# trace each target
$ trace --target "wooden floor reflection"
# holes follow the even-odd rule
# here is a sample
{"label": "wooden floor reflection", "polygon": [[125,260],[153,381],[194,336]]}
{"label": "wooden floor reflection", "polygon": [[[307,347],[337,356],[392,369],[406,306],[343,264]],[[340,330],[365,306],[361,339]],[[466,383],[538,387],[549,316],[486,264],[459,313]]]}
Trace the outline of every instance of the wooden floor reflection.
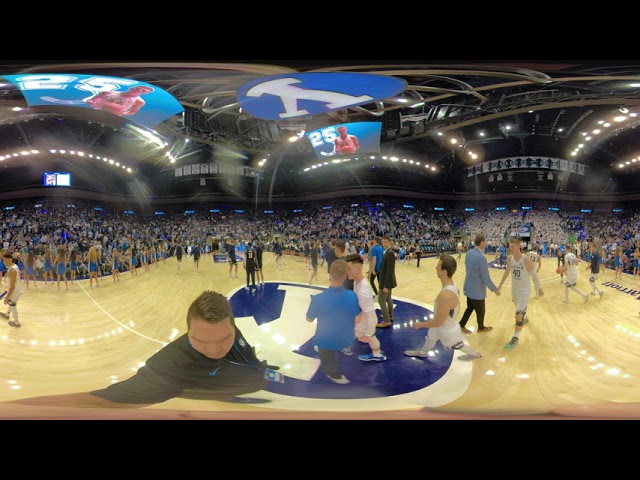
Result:
{"label": "wooden floor reflection", "polygon": [[[625,275],[615,282],[620,288],[602,284],[615,281],[613,271],[608,271],[597,280],[605,297],[592,296],[586,304],[572,291],[569,304],[562,303],[564,288],[555,272],[556,259],[544,258],[540,277],[546,294],[541,300],[530,299],[528,314],[532,322],[525,328],[518,348],[508,352],[503,347],[513,334],[514,314],[509,280],[500,297],[488,294],[486,324],[495,327],[490,333],[468,335],[468,341],[485,356],[472,363],[472,378],[465,392],[453,401],[434,409],[417,409],[368,413],[276,411],[262,405],[243,405],[176,399],[141,410],[83,410],[60,408],[52,409],[6,404],[0,405],[0,418],[395,418],[399,419],[434,418],[556,418],[560,415],[631,417],[640,416],[634,404],[640,401],[640,303],[640,279]],[[189,261],[183,262],[181,274],[177,276],[174,258],[133,278],[129,272],[121,274],[121,281],[115,285],[111,277],[103,277],[99,287],[89,288],[87,279],[69,286],[69,291],[39,282],[37,288],[24,289],[19,305],[21,328],[16,330],[3,322],[0,326],[0,402],[27,397],[92,390],[129,377],[150,356],[186,330],[185,317],[188,305],[202,291],[209,288],[226,294],[245,284],[241,265],[238,279],[229,279],[227,264],[213,264],[211,257],[204,257],[197,273]],[[398,296],[431,305],[441,286],[435,274],[435,258],[426,258],[417,266],[397,263]],[[265,254],[265,280],[308,283],[309,273],[302,259],[286,258],[284,270],[277,270],[271,254]],[[581,264],[578,286],[585,294],[591,292],[585,262]],[[462,287],[465,273],[462,261],[454,282]],[[504,271],[490,268],[491,278],[498,284]],[[328,285],[326,269],[319,269],[320,284]],[[608,405],[601,415],[592,407]],[[468,324],[475,327],[475,313]]]}

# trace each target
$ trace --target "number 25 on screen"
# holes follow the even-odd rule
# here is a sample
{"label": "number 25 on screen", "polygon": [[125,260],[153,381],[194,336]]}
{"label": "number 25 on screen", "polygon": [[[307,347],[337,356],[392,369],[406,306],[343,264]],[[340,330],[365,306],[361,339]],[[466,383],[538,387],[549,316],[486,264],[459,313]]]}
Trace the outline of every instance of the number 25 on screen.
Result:
{"label": "number 25 on screen", "polygon": [[322,129],[318,131],[311,132],[309,135],[309,139],[313,147],[318,147],[326,143],[333,143],[337,137],[336,130],[334,126]]}

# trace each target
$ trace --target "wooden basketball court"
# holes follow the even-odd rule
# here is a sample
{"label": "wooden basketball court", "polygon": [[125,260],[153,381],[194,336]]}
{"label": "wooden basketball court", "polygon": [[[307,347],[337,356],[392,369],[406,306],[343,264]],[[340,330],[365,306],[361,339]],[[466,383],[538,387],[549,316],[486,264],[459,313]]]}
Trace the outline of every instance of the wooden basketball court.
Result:
{"label": "wooden basketball court", "polygon": [[[540,277],[545,294],[543,298],[530,300],[528,311],[530,322],[524,329],[519,345],[511,352],[504,349],[514,330],[514,311],[508,279],[499,298],[488,292],[485,324],[494,327],[490,333],[473,333],[466,338],[484,357],[471,363],[471,380],[462,396],[433,410],[417,408],[379,412],[314,411],[274,409],[261,405],[240,405],[198,400],[175,399],[140,410],[112,410],[33,407],[8,403],[0,404],[0,418],[445,418],[482,418],[495,415],[519,417],[531,415],[552,416],[553,412],[600,415],[589,408],[604,404],[622,407],[622,416],[636,416],[634,402],[640,402],[640,298],[640,280],[624,274],[618,290],[601,284],[614,281],[613,270],[600,275],[598,283],[605,297],[591,296],[586,304],[571,290],[569,294],[570,304],[563,304],[564,286],[555,272],[556,258],[544,258]],[[244,272],[240,264],[237,279],[229,277],[227,264],[213,264],[211,256],[202,256],[199,273],[193,270],[193,262],[185,259],[178,276],[174,258],[134,277],[128,272],[121,273],[119,283],[114,283],[111,276],[102,278],[99,287],[90,288],[86,279],[69,286],[69,291],[39,282],[37,288],[24,289],[18,305],[22,329],[11,328],[4,320],[0,326],[0,402],[36,396],[88,391],[128,378],[155,352],[186,331],[186,310],[193,299],[204,290],[211,289],[227,294],[244,285]],[[431,305],[441,287],[435,273],[436,258],[423,258],[420,267],[396,263],[398,285],[394,295]],[[276,270],[272,253],[264,253],[264,280],[308,283],[310,274],[301,258],[286,257],[283,270]],[[578,288],[587,295],[591,291],[585,261],[580,264]],[[462,289],[464,274],[464,257],[453,280]],[[319,285],[329,285],[325,267],[319,267]],[[491,268],[490,275],[497,285],[505,271]],[[466,326],[476,329],[475,312]],[[305,311],[299,311],[300,321],[304,323]],[[615,408],[606,415],[617,415]]]}

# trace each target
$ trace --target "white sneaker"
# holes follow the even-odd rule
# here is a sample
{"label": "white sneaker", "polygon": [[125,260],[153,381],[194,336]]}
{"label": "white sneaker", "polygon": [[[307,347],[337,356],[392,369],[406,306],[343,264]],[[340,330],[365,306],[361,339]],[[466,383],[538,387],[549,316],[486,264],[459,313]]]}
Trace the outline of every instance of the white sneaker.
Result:
{"label": "white sneaker", "polygon": [[346,384],[350,383],[348,379],[342,375],[338,378],[334,378],[329,376],[330,375],[326,375],[327,377],[328,378],[335,383],[340,384]]}
{"label": "white sneaker", "polygon": [[483,357],[484,356],[480,353],[475,354],[477,355],[469,354],[463,355],[458,358],[460,361],[464,361],[467,362],[479,359]]}
{"label": "white sneaker", "polygon": [[412,357],[419,357],[424,358],[429,356],[428,353],[420,349],[421,350],[406,350],[404,351],[404,355]]}

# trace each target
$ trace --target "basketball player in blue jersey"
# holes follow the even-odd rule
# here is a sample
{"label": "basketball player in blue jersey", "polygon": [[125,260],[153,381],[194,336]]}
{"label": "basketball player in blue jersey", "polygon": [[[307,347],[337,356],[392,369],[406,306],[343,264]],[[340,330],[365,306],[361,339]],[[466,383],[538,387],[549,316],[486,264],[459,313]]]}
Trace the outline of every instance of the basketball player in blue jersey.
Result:
{"label": "basketball player in blue jersey", "polygon": [[18,265],[14,263],[12,254],[8,252],[5,252],[2,259],[6,269],[6,274],[8,285],[8,289],[0,297],[3,298],[3,303],[9,307],[7,313],[0,312],[0,315],[7,320],[11,315],[13,319],[8,322],[10,326],[18,328],[21,327],[18,316],[17,305],[21,292],[19,269]]}
{"label": "basketball player in blue jersey", "polygon": [[542,297],[544,293],[541,287],[539,278],[534,264],[529,257],[523,254],[520,249],[521,243],[520,237],[509,238],[509,246],[510,254],[507,260],[507,266],[498,288],[500,290],[509,275],[511,275],[512,281],[512,299],[515,305],[515,331],[511,341],[506,344],[504,348],[512,349],[518,344],[521,331],[525,324],[529,322],[526,312],[530,295],[531,283],[530,278],[532,276],[538,296]]}

